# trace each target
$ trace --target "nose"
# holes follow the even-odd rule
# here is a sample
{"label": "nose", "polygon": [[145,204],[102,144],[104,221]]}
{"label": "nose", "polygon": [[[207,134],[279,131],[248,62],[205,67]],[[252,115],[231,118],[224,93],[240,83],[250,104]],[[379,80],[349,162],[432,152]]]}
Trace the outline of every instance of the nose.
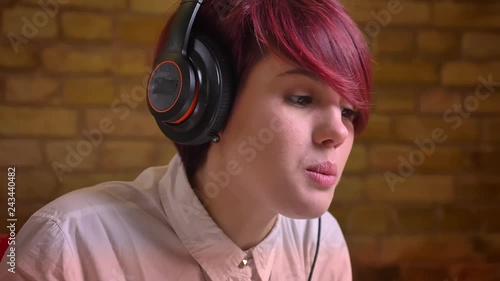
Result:
{"label": "nose", "polygon": [[337,107],[333,108],[335,109],[330,110],[326,113],[322,114],[317,117],[317,121],[313,135],[314,142],[322,146],[327,147],[332,147],[337,148],[343,144],[349,134],[349,130],[346,123],[349,120],[345,120],[342,116],[341,109]]}

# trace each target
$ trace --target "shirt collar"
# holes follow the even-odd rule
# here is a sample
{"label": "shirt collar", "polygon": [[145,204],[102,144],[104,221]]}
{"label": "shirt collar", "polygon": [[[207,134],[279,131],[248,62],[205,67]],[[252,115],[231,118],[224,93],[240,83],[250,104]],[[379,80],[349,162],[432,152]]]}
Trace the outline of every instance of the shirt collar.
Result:
{"label": "shirt collar", "polygon": [[[188,251],[203,268],[212,280],[225,280],[231,275],[240,271],[239,265],[247,255],[219,228],[206,211],[192,189],[187,177],[179,155],[175,154],[169,164],[167,172],[159,182],[159,190],[162,204],[171,225]],[[277,238],[281,235],[281,217],[279,214],[277,220],[271,231],[263,241],[250,250],[254,260],[257,271],[261,280],[269,280],[276,253]]]}

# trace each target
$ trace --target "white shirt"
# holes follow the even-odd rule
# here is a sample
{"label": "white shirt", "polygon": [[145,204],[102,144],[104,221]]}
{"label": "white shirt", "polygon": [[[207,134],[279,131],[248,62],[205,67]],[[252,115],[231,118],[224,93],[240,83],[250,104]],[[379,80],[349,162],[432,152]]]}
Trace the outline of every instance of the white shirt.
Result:
{"label": "white shirt", "polygon": [[[133,182],[115,181],[105,182],[68,193],[54,200],[33,214],[16,236],[16,256],[15,273],[8,272],[6,252],[0,266],[0,280],[30,280],[107,281],[172,280],[203,281],[200,265],[211,281],[269,280],[278,281],[306,281],[313,261],[317,241],[318,219],[300,220],[279,216],[271,232],[262,242],[246,252],[235,245],[215,223],[207,213],[194,193],[187,179],[179,156],[175,155],[168,166],[146,168]],[[339,225],[330,213],[326,212],[322,217],[320,248],[312,280],[337,281],[351,281],[351,265],[347,246]],[[245,257],[250,258],[246,266],[239,267]]]}

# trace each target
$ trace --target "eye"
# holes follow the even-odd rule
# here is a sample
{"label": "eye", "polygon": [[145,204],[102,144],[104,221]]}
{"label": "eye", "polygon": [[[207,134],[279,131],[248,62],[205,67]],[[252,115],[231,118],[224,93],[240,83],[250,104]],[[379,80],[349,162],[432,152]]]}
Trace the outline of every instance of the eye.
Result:
{"label": "eye", "polygon": [[359,112],[356,111],[352,109],[348,108],[343,108],[342,111],[342,115],[345,119],[346,118],[352,122],[354,122],[359,115]]}
{"label": "eye", "polygon": [[291,103],[298,105],[302,107],[306,107],[308,105],[312,103],[312,97],[308,96],[289,96],[288,99]]}

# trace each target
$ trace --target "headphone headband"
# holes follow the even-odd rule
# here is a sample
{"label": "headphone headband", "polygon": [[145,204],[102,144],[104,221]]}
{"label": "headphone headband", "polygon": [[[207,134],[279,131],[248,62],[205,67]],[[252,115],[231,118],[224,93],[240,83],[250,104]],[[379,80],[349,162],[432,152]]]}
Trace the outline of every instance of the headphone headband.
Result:
{"label": "headphone headband", "polygon": [[172,28],[169,30],[169,34],[165,45],[158,59],[161,60],[166,57],[168,53],[173,53],[182,54],[183,58],[187,56],[187,50],[192,27],[203,0],[185,0],[180,3],[179,8],[174,16],[172,24]]}

